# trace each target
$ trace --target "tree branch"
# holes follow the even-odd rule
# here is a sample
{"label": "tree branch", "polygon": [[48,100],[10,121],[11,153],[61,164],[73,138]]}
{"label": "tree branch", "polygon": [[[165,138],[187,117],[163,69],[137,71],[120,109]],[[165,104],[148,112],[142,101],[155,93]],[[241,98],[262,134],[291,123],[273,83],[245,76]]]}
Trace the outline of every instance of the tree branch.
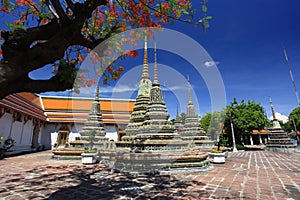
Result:
{"label": "tree branch", "polygon": [[73,84],[69,82],[60,81],[62,80],[57,76],[54,76],[48,80],[33,80],[29,78],[26,79],[28,80],[24,80],[21,85],[19,85],[18,89],[19,91],[38,93],[50,91],[64,91],[68,89],[72,89],[73,88]]}
{"label": "tree branch", "polygon": [[69,17],[67,16],[60,3],[58,0],[50,0],[53,6],[56,11],[62,22],[63,23],[69,23],[70,21]]}
{"label": "tree branch", "polygon": [[74,12],[75,12],[75,4],[71,1],[73,0],[65,0],[69,8]]}
{"label": "tree branch", "polygon": [[109,38],[118,30],[119,26],[116,25],[111,28],[111,29],[105,36],[96,40],[89,39],[85,38],[82,34],[79,34],[76,38],[76,40],[73,40],[72,46],[73,45],[78,45],[83,46],[88,48],[93,49],[102,42]]}
{"label": "tree branch", "polygon": [[[0,100],[9,94],[20,92],[35,92],[37,93],[49,91],[61,91],[72,88],[73,86],[72,80],[66,80],[57,75],[48,80],[32,80],[28,77],[28,73],[34,70],[42,67],[48,64],[51,64],[64,57],[64,54],[68,47],[75,45],[79,45],[91,48],[92,49],[109,37],[116,31],[118,30],[118,27],[113,27],[109,33],[100,39],[90,41],[82,36],[81,30],[86,20],[90,18],[93,11],[100,5],[107,5],[107,0],[87,0],[82,3],[78,3],[74,4],[74,19],[69,19],[59,3],[59,0],[50,0],[59,19],[54,18],[48,24],[36,27],[25,29],[16,29],[12,31],[3,31],[1,35],[4,39],[4,42],[1,47],[3,51],[3,58],[0,62]],[[71,6],[72,0],[67,0]],[[33,44],[37,42],[42,39],[41,43]],[[49,0],[44,1],[50,5]]]}
{"label": "tree branch", "polygon": [[53,15],[58,19],[59,19],[59,16],[52,7],[49,2],[49,0],[45,0],[44,2],[47,6]]}

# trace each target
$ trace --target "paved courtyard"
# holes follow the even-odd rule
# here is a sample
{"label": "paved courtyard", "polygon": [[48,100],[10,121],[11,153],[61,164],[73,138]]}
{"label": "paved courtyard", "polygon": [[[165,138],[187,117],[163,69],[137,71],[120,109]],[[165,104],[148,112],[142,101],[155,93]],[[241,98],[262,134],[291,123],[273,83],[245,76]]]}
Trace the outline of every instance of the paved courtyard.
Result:
{"label": "paved courtyard", "polygon": [[81,199],[86,200],[93,199],[255,199],[300,200],[300,153],[285,154],[259,151],[230,153],[225,164],[214,165],[209,171],[201,172],[185,173],[169,175],[128,175],[112,173],[106,168],[100,164],[84,166],[79,161],[54,161],[49,159],[51,155],[50,151],[42,152],[7,158],[0,160],[0,199],[8,200],[28,199],[71,200]]}

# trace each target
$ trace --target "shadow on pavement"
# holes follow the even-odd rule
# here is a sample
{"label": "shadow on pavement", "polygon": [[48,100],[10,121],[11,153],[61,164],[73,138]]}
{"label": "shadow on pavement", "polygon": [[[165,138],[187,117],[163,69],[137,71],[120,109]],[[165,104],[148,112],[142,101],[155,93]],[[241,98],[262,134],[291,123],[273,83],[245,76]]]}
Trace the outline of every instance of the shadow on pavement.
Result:
{"label": "shadow on pavement", "polygon": [[[113,173],[101,165],[85,166],[72,163],[64,165],[49,165],[36,167],[22,173],[14,173],[7,177],[3,188],[1,187],[0,192],[2,197],[13,197],[15,200],[17,196],[26,199],[35,199],[64,200],[73,199],[71,200],[106,199],[178,199],[185,197],[188,199],[200,199],[209,197],[208,192],[204,190],[198,190],[205,185],[199,181],[187,180],[180,180],[172,175],[147,174],[139,175]],[[10,190],[19,195],[16,196],[9,196]]]}

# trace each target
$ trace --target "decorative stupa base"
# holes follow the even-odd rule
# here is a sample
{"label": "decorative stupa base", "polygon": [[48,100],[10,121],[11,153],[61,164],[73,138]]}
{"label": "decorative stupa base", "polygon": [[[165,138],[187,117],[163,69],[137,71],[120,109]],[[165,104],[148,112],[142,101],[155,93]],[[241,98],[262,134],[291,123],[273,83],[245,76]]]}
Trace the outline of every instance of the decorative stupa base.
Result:
{"label": "decorative stupa base", "polygon": [[300,153],[300,148],[295,145],[291,145],[293,146],[268,146],[264,149],[267,151],[277,152],[288,153],[292,153],[296,152]]}
{"label": "decorative stupa base", "polygon": [[209,164],[208,157],[208,153],[200,153],[198,149],[184,150],[186,151],[178,150],[168,150],[154,151],[150,150],[136,151],[128,151],[124,150],[110,151],[101,151],[100,154],[101,163],[105,163],[110,164],[113,171],[132,173],[143,173],[168,171],[177,170],[187,170],[193,168],[195,168],[203,170],[208,169]]}
{"label": "decorative stupa base", "polygon": [[53,153],[52,158],[58,160],[79,160],[81,159],[81,155],[84,151],[84,148],[63,148],[61,149],[53,149],[52,152]]}
{"label": "decorative stupa base", "polygon": [[269,136],[270,138],[266,146],[265,150],[269,151],[284,152],[288,152],[286,153],[293,152],[300,152],[300,150],[296,145],[292,143],[290,138],[288,137],[286,132],[282,129],[278,121],[276,120],[274,121],[273,122],[273,127],[271,128],[269,128]]}

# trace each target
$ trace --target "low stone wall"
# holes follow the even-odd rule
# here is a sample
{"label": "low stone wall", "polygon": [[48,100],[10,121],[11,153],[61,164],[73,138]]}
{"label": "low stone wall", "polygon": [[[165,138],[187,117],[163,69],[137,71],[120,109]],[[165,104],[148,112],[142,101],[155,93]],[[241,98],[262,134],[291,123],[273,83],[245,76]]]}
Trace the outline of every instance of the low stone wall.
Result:
{"label": "low stone wall", "polygon": [[128,151],[99,151],[100,157],[102,163],[108,163],[112,164],[112,170],[120,171],[125,172],[143,172],[156,171],[177,169],[192,168],[203,168],[209,166],[208,155],[207,153],[194,152],[192,151],[187,152],[179,151],[158,151],[154,152],[150,151],[134,151],[136,152]]}
{"label": "low stone wall", "polygon": [[274,146],[268,146],[264,149],[267,151],[277,152],[288,153],[300,152],[300,147],[295,146],[291,147],[293,146],[276,146],[278,147]]}

